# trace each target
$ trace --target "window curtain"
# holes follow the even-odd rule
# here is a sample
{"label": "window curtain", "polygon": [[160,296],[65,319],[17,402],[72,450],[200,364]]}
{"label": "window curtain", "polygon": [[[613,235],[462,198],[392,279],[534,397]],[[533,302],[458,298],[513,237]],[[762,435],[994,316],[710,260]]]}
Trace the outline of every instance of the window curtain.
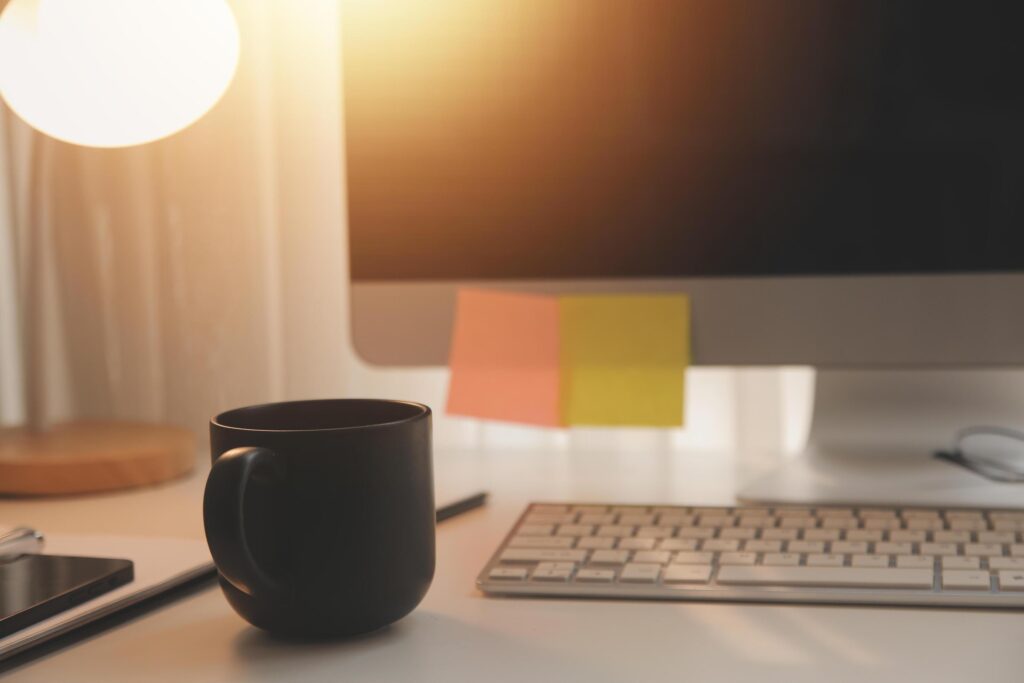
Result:
{"label": "window curtain", "polygon": [[0,119],[3,193],[0,197],[0,317],[0,409],[7,423],[29,420],[41,425],[78,417],[159,420],[185,425],[203,433],[210,414],[230,406],[296,397],[339,395],[345,383],[344,341],[346,262],[344,256],[337,8],[334,2],[311,0],[240,0],[232,4],[242,35],[241,62],[229,92],[202,120],[175,136],[143,146],[123,149],[89,149],[62,143],[33,132],[7,110]]}
{"label": "window curtain", "polygon": [[237,0],[232,3],[241,30],[242,52],[237,76],[223,100],[197,124],[167,139],[136,148],[105,150],[79,148],[40,136],[0,106],[0,417],[5,422],[46,424],[77,417],[158,420],[189,426],[202,436],[210,414],[236,405],[321,396],[382,396],[421,400],[434,407],[437,449],[544,447],[563,451],[595,448],[799,451],[807,427],[813,378],[807,369],[695,369],[690,376],[686,428],[675,430],[532,429],[443,416],[447,370],[369,368],[353,355],[348,344],[347,288],[338,11],[337,0]]}

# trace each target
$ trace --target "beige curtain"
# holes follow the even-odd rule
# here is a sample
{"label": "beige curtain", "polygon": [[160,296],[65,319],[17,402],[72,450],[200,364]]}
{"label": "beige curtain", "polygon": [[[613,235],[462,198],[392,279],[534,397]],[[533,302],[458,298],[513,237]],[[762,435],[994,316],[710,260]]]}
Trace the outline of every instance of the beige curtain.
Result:
{"label": "beige curtain", "polygon": [[171,138],[137,148],[104,150],[75,147],[35,134],[6,110],[1,121],[7,168],[0,208],[7,217],[0,268],[0,317],[5,323],[0,335],[0,408],[9,422],[27,415],[42,424],[74,417],[112,417],[170,421],[204,431],[209,414],[228,406],[287,398],[340,394],[345,383],[345,258],[337,10],[333,0],[240,0],[232,4],[241,29],[242,51],[238,74],[224,99],[201,121]]}

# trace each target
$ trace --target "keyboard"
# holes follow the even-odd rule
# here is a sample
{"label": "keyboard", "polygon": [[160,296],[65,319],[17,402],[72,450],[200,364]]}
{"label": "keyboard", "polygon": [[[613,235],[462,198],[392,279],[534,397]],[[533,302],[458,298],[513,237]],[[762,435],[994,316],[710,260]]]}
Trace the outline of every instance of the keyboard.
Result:
{"label": "keyboard", "polygon": [[705,507],[536,503],[529,505],[477,578],[478,588],[490,595],[807,603],[839,603],[1023,608],[1024,600],[1024,511],[863,507]]}

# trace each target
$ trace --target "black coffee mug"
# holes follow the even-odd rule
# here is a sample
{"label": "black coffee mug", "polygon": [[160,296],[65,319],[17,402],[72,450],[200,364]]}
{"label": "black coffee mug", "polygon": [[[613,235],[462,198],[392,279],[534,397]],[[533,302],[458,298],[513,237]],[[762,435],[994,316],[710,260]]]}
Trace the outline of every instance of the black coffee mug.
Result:
{"label": "black coffee mug", "polygon": [[209,545],[225,595],[234,609],[251,624],[275,633],[294,636],[336,636],[370,632],[402,618],[418,605],[432,581],[435,564],[435,523],[431,455],[431,413],[428,407],[407,401],[340,399],[278,403],[235,409],[214,417],[210,426],[213,463],[204,495],[204,524]]}

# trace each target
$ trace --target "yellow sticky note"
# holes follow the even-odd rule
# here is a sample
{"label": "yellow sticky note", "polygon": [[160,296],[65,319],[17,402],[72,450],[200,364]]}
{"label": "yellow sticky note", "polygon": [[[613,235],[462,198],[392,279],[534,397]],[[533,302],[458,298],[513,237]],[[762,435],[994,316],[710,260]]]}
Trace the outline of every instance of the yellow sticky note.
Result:
{"label": "yellow sticky note", "polygon": [[644,426],[679,426],[683,425],[685,373],[690,358],[689,301],[685,295],[596,296],[567,296],[560,299],[560,323],[561,407],[563,420],[570,425]]}

